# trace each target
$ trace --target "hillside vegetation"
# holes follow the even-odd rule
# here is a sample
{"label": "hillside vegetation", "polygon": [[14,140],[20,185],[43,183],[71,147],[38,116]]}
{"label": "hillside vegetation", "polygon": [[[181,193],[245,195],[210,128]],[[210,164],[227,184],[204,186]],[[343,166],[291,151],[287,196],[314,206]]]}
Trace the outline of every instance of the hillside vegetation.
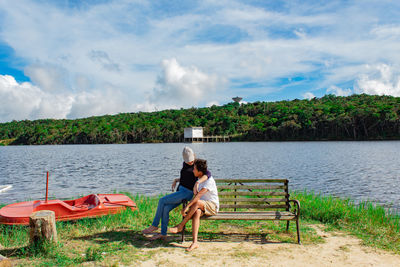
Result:
{"label": "hillside vegetation", "polygon": [[328,140],[387,140],[400,139],[400,97],[384,96],[375,96],[362,94],[345,97],[330,95],[309,100],[300,100],[269,102],[258,102],[245,104],[231,103],[221,106],[214,106],[207,108],[195,108],[175,110],[166,110],[155,112],[142,112],[100,116],[71,120],[58,120],[50,119],[30,121],[14,121],[0,124],[0,140],[9,140],[0,144],[16,145],[23,144],[29,145],[38,144],[98,144],[121,143],[164,142],[181,142],[183,138],[183,128],[193,126],[203,126],[205,135],[231,135],[234,141]]}

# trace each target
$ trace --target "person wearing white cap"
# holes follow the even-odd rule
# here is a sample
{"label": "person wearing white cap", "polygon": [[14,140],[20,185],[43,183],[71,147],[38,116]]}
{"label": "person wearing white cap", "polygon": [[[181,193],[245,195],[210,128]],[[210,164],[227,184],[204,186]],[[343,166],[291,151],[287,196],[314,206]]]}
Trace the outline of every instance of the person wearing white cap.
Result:
{"label": "person wearing white cap", "polygon": [[165,239],[167,235],[168,224],[169,220],[169,212],[180,205],[184,199],[188,201],[193,198],[193,189],[197,194],[198,184],[205,181],[212,175],[209,172],[198,179],[193,172],[193,166],[195,158],[195,155],[193,151],[190,147],[185,146],[182,153],[183,158],[184,162],[180,174],[180,178],[174,179],[172,186],[172,190],[173,192],[177,184],[179,181],[179,185],[177,191],[171,194],[165,196],[160,199],[158,205],[156,213],[152,223],[150,226],[142,231],[143,234],[148,234],[152,233],[157,230],[161,220],[161,233],[155,235],[151,238],[152,240],[159,239]]}

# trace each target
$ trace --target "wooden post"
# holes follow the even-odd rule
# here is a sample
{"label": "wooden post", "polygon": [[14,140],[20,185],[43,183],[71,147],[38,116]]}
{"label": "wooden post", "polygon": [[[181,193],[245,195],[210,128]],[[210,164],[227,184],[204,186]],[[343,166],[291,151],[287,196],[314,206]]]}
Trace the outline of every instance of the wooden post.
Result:
{"label": "wooden post", "polygon": [[49,173],[47,170],[46,188],[46,192],[45,201],[47,204],[48,200],[48,187],[49,177]]}
{"label": "wooden post", "polygon": [[55,220],[55,212],[47,210],[42,210],[44,211],[39,211],[32,214],[29,219],[30,231],[30,243],[33,244],[46,240],[50,242],[58,242]]}
{"label": "wooden post", "polygon": [[0,256],[0,267],[10,267],[12,266],[10,260],[5,257],[1,255]]}

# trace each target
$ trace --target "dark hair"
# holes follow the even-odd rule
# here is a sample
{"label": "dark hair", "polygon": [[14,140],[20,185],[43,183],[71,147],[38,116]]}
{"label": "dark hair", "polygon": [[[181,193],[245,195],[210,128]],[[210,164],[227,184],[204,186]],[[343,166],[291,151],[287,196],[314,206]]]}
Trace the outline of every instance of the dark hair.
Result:
{"label": "dark hair", "polygon": [[202,159],[195,159],[194,164],[196,167],[196,169],[204,174],[208,173],[207,172],[207,161]]}

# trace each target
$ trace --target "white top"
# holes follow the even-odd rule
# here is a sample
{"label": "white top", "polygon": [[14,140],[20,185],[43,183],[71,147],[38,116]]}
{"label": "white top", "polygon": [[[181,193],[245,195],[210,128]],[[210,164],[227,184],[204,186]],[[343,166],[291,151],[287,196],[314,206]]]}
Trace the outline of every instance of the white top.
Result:
{"label": "white top", "polygon": [[213,202],[216,206],[216,209],[218,213],[219,207],[219,201],[217,187],[215,181],[211,175],[205,182],[199,184],[198,190],[199,192],[204,188],[206,188],[208,190],[205,194],[201,196],[200,200],[209,201]]}

